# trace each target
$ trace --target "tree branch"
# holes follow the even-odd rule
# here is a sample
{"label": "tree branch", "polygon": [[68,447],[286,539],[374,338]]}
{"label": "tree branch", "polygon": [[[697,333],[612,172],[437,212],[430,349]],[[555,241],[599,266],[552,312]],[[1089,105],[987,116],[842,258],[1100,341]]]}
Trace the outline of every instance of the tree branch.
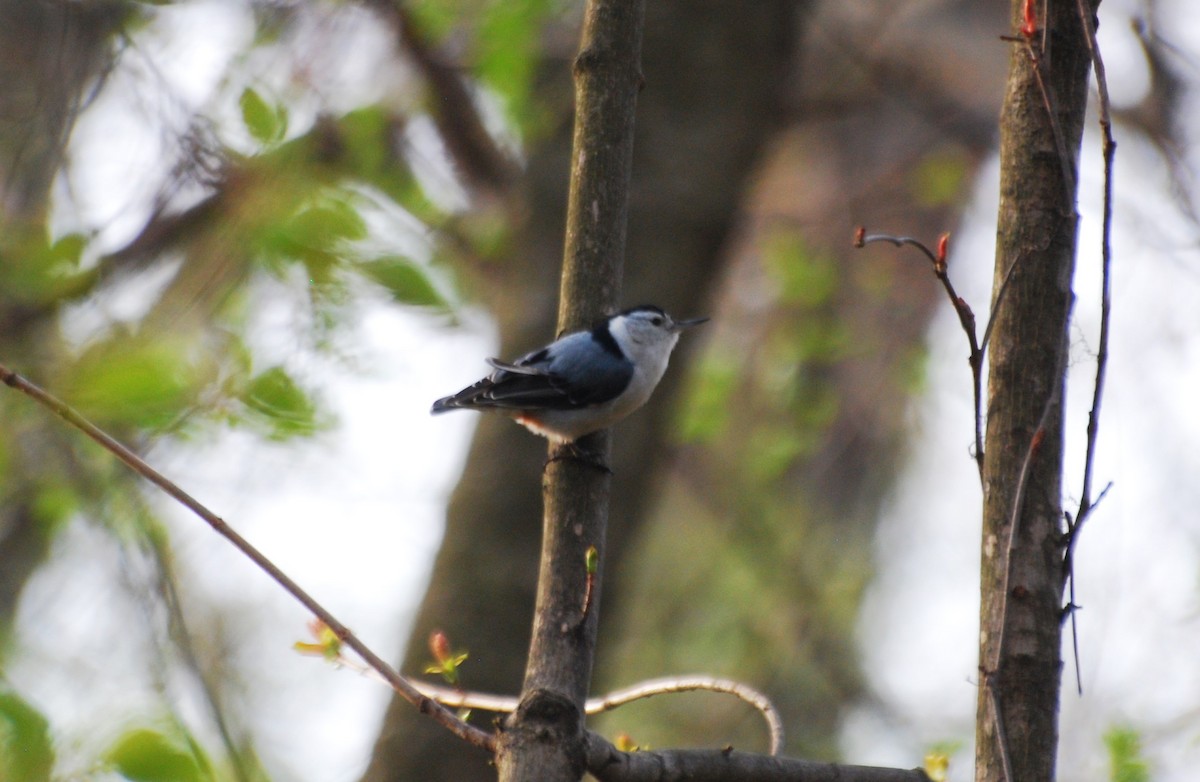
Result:
{"label": "tree branch", "polygon": [[149,481],[201,518],[330,628],[342,643],[353,650],[397,692],[421,711],[458,736],[476,746],[491,750],[496,745],[495,737],[460,720],[446,708],[421,693],[405,678],[395,671],[334,616],[269,559],[218,516],[148,464],[136,454],[95,425],[70,406],[0,363],[0,381],[28,396],[79,430],[114,455],[129,468]]}
{"label": "tree branch", "polygon": [[753,780],[757,782],[929,782],[929,777],[920,769],[907,770],[887,768],[833,764],[741,752],[731,748],[621,752],[605,739],[594,733],[587,733],[587,771],[602,782],[662,782],[686,780],[690,782],[728,782],[732,780]]}
{"label": "tree branch", "polygon": [[404,0],[362,0],[364,4],[378,11],[394,28],[397,39],[407,52],[433,95],[428,105],[428,109],[450,156],[467,184],[498,194],[505,193],[516,177],[516,165],[500,149],[487,131],[465,82],[456,69],[444,61],[427,39]]}
{"label": "tree branch", "polygon": [[975,317],[971,308],[957,292],[949,277],[947,266],[947,253],[949,234],[943,234],[939,239],[936,252],[919,240],[911,237],[886,234],[867,234],[864,227],[859,227],[855,233],[854,246],[860,248],[875,242],[888,242],[898,247],[911,246],[923,253],[931,262],[935,276],[942,285],[959,319],[961,327],[967,337],[969,348],[968,362],[972,371],[975,431],[974,458],[982,482],[983,476],[984,454],[982,393],[982,365],[988,337],[997,310],[1000,306],[1007,283],[1008,274],[998,293],[982,339],[977,338]]}
{"label": "tree branch", "polygon": [[[590,698],[585,702],[584,711],[589,716],[603,713],[640,699],[670,693],[706,691],[733,695],[758,710],[765,719],[770,736],[769,755],[777,755],[783,746],[784,728],[780,715],[766,695],[745,684],[727,679],[708,676],[679,676],[648,680],[599,696]],[[519,705],[518,697],[468,691],[415,680],[414,685],[419,691],[447,707],[457,709],[466,708],[501,713],[512,713]]]}

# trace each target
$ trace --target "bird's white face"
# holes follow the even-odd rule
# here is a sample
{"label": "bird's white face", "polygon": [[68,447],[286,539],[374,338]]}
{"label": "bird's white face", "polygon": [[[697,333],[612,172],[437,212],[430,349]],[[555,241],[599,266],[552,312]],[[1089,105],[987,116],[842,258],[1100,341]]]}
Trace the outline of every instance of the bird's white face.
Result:
{"label": "bird's white face", "polygon": [[669,316],[656,310],[647,309],[633,311],[617,317],[610,324],[610,331],[615,339],[637,368],[636,382],[645,379],[651,388],[657,383],[666,367],[669,357],[679,338],[680,329]]}
{"label": "bird's white face", "polygon": [[667,344],[673,346],[679,335],[679,330],[669,316],[663,313],[652,310],[635,310],[618,319],[629,339],[648,348],[660,344]]}

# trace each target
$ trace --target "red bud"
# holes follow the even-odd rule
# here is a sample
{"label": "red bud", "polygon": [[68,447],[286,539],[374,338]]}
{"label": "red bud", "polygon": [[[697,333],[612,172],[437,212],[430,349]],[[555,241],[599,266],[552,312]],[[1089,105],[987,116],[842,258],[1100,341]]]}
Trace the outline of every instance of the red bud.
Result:
{"label": "red bud", "polygon": [[1021,34],[1027,38],[1033,38],[1037,32],[1037,15],[1035,5],[1035,0],[1025,0],[1023,7],[1023,23],[1021,29]]}
{"label": "red bud", "polygon": [[429,643],[429,648],[435,660],[439,663],[443,663],[451,657],[451,653],[449,641],[445,633],[439,630],[436,630],[430,634]]}

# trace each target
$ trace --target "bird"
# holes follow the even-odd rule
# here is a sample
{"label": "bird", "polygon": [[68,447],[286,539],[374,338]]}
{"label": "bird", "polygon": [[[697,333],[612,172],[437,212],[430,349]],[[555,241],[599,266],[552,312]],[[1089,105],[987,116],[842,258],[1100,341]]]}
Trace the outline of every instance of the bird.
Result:
{"label": "bird", "polygon": [[556,445],[569,445],[586,435],[608,427],[644,405],[665,373],[670,356],[683,330],[707,321],[707,317],[676,321],[658,306],[642,304],[603,318],[587,329],[568,334],[511,362],[487,359],[494,372],[458,393],[434,401],[431,411],[433,415],[460,408],[506,415]]}

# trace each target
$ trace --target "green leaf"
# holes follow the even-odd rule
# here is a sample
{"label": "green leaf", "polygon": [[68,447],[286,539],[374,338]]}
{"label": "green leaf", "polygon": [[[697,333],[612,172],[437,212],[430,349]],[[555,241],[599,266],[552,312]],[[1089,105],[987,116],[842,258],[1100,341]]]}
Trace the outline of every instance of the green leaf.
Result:
{"label": "green leaf", "polygon": [[12,693],[0,692],[0,778],[6,782],[44,782],[50,780],[54,759],[54,754],[49,734],[48,722],[44,716],[22,699]]}
{"label": "green leaf", "polygon": [[551,0],[499,0],[488,5],[482,16],[477,36],[479,49],[476,58],[479,78],[502,97],[508,117],[515,125],[526,130],[537,127],[543,119],[534,102],[532,90],[533,78],[539,58],[539,38],[542,26],[555,5]]}
{"label": "green leaf", "polygon": [[321,195],[285,219],[266,227],[256,239],[270,267],[282,269],[281,261],[298,261],[303,264],[310,281],[315,286],[330,285],[336,283],[337,271],[345,255],[350,252],[350,243],[364,239],[368,233],[366,222],[353,203],[351,195],[338,191],[333,191]]}
{"label": "green leaf", "polygon": [[200,371],[186,360],[184,348],[173,340],[161,340],[139,337],[122,337],[98,343],[90,347],[69,370],[70,374],[62,383],[65,397],[87,415],[108,424],[122,424],[148,428],[166,426],[187,408],[201,380]]}
{"label": "green leaf", "polygon": [[263,372],[253,378],[243,396],[243,401],[249,409],[258,415],[259,422],[265,424],[271,439],[282,440],[297,436],[309,436],[319,428],[316,404],[283,368],[277,366]]}
{"label": "green leaf", "polygon": [[348,113],[338,121],[339,137],[343,145],[341,152],[343,163],[348,174],[379,189],[421,222],[433,226],[445,218],[425,192],[410,167],[405,155],[398,152],[396,142],[402,122],[395,114],[377,106],[370,106]]}
{"label": "green leaf", "polygon": [[197,752],[198,748],[190,742],[182,744],[156,731],[148,729],[137,729],[128,732],[120,738],[106,756],[106,760],[124,777],[135,782],[203,782],[212,778],[205,761]]}
{"label": "green leaf", "polygon": [[413,3],[408,9],[419,28],[420,32],[436,44],[454,28],[455,23],[461,20],[463,12],[461,3],[444,0],[427,0],[423,2]]}
{"label": "green leaf", "polygon": [[255,140],[264,145],[276,143],[283,138],[287,128],[286,111],[283,107],[273,107],[253,88],[248,87],[243,90],[239,100],[244,125]]}
{"label": "green leaf", "polygon": [[83,252],[87,245],[88,240],[85,235],[77,233],[69,233],[60,237],[51,244],[49,250],[49,259],[56,264],[66,264],[73,268],[79,265]]}
{"label": "green leaf", "polygon": [[79,263],[87,243],[86,237],[80,234],[66,234],[52,243],[39,231],[26,232],[12,231],[5,237],[6,243],[0,262],[0,287],[5,297],[17,302],[39,305],[55,301],[87,284],[92,272],[79,272]]}
{"label": "green leaf", "polygon": [[1104,733],[1104,741],[1109,753],[1110,767],[1110,779],[1114,782],[1149,782],[1151,777],[1148,763],[1142,755],[1141,736],[1136,730],[1123,726],[1116,726]]}
{"label": "green leaf", "polygon": [[376,260],[362,263],[361,268],[367,276],[389,291],[398,303],[416,306],[447,308],[448,304],[435,288],[424,270],[415,263],[400,257],[385,257]]}
{"label": "green leaf", "polygon": [[80,499],[75,489],[68,481],[48,478],[37,487],[32,508],[36,520],[48,532],[58,529],[67,518],[79,508]]}

